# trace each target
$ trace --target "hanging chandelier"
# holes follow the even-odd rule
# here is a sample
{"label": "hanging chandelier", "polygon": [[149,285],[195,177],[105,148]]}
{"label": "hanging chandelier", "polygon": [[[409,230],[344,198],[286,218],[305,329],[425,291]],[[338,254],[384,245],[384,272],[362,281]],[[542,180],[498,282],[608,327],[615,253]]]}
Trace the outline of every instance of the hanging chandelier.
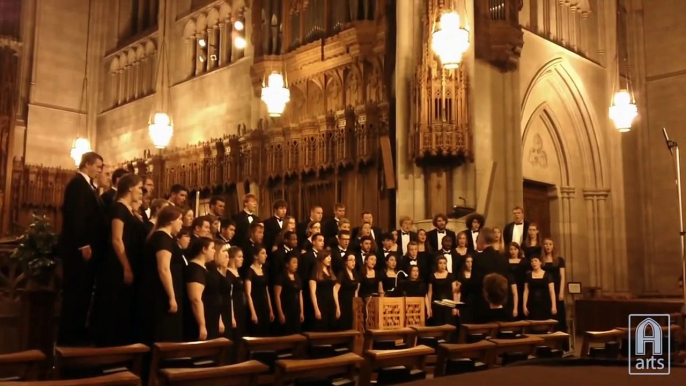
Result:
{"label": "hanging chandelier", "polygon": [[83,137],[77,136],[73,141],[72,147],[70,152],[70,156],[74,161],[76,166],[80,165],[83,154],[93,151],[92,150],[90,143],[88,139]]}
{"label": "hanging chandelier", "polygon": [[614,94],[612,106],[610,108],[609,114],[619,132],[626,132],[630,131],[633,121],[638,114],[637,106],[629,92],[625,90],[621,90]]}
{"label": "hanging chandelier", "polygon": [[462,60],[462,56],[470,46],[468,30],[460,27],[460,16],[456,11],[442,13],[439,23],[441,27],[432,33],[432,50],[439,56],[443,68],[448,69],[457,69]]}
{"label": "hanging chandelier", "polygon": [[161,149],[167,147],[173,135],[173,122],[168,114],[161,112],[156,112],[151,118],[149,122],[149,134],[155,147]]}
{"label": "hanging chandelier", "polygon": [[285,109],[286,104],[290,101],[290,92],[285,83],[284,78],[280,73],[274,71],[269,76],[265,86],[264,81],[261,95],[261,99],[267,106],[268,113],[270,117],[280,117]]}

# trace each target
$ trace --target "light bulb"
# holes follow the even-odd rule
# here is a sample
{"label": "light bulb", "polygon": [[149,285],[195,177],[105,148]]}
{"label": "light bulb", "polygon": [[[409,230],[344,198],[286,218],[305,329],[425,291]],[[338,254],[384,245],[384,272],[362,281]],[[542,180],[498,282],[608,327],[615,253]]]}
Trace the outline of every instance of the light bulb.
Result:
{"label": "light bulb", "polygon": [[206,46],[206,42],[204,38],[202,38],[198,40],[198,44],[202,47],[205,47]]}
{"label": "light bulb", "polygon": [[235,47],[239,49],[243,49],[245,48],[247,44],[246,40],[242,37],[241,38],[240,36],[235,38],[234,43]]}
{"label": "light bulb", "polygon": [[244,29],[244,25],[242,21],[238,20],[237,19],[234,23],[234,26],[235,30],[240,31],[242,31]]}

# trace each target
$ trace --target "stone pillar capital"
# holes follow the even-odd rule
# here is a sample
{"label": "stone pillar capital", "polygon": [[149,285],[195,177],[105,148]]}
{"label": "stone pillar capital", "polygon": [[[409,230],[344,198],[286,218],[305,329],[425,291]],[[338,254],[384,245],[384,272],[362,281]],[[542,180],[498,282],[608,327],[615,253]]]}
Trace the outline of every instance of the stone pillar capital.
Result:
{"label": "stone pillar capital", "polygon": [[562,186],[560,188],[559,186],[560,197],[569,199],[574,198],[576,191],[576,187]]}
{"label": "stone pillar capital", "polygon": [[607,199],[608,196],[610,192],[610,189],[583,189],[583,194],[584,198],[588,200],[596,198],[604,200]]}

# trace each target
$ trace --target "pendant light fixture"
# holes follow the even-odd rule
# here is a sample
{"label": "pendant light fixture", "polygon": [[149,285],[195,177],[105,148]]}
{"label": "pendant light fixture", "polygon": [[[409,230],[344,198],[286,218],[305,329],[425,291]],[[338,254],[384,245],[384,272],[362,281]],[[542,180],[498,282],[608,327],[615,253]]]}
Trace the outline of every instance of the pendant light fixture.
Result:
{"label": "pendant light fixture", "polygon": [[[638,111],[634,96],[628,65],[625,83],[626,88],[621,88],[620,57],[620,38],[624,36],[624,47],[628,47],[628,35],[624,32],[628,29],[622,29],[620,22],[622,19],[622,11],[621,4],[618,0],[617,4],[616,39],[616,54],[615,58],[616,74],[612,90],[614,93],[610,104],[609,115],[618,131],[622,133],[630,131],[633,121],[638,115]],[[628,53],[622,56],[622,62],[628,63]]]}
{"label": "pendant light fixture", "polygon": [[[437,15],[434,15],[434,28],[432,28],[431,45],[433,52],[440,58],[441,64],[444,69],[454,69],[458,68],[462,60],[463,55],[470,46],[466,7],[463,2],[464,12],[462,16],[458,13],[457,8],[454,4],[447,9],[438,9],[437,11],[442,12],[437,24],[436,21]],[[465,22],[465,28],[461,27],[461,16]]]}
{"label": "pendant light fixture", "polygon": [[[76,166],[80,165],[83,154],[92,151],[91,145],[88,139],[88,117],[89,113],[88,92],[88,82],[87,75],[88,71],[90,40],[91,0],[89,0],[88,11],[87,31],[86,54],[83,83],[79,106],[79,117],[77,127],[77,137],[72,141],[72,145],[70,153],[70,157],[73,159]],[[81,119],[84,114],[86,123],[85,127],[86,137],[81,137]]]}
{"label": "pendant light fixture", "polygon": [[170,78],[166,37],[168,30],[166,27],[167,21],[166,11],[168,7],[165,7],[164,26],[163,32],[159,33],[160,39],[160,46],[157,70],[154,79],[153,83],[157,88],[157,77],[161,75],[161,83],[156,91],[157,106],[151,114],[148,122],[149,134],[154,146],[159,149],[163,149],[168,146],[173,135],[173,120],[167,110],[171,108],[170,87]]}

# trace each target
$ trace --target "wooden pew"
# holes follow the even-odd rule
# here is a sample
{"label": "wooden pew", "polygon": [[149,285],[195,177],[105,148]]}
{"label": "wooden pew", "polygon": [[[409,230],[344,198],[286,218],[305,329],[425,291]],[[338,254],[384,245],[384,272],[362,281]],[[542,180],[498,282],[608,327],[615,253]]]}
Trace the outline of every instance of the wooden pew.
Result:
{"label": "wooden pew", "polygon": [[[677,324],[672,324],[669,326],[662,326],[661,329],[663,334],[665,334],[669,331],[672,339],[675,340],[677,347],[670,347],[674,350],[673,353],[678,363],[682,363],[686,358],[686,351],[680,351],[683,341],[683,331],[681,327]],[[632,327],[630,331],[627,327],[618,327],[617,330],[625,332],[627,334],[622,338],[627,340],[629,336],[635,336],[635,327]]]}
{"label": "wooden pew", "polygon": [[569,334],[560,331],[542,334],[533,334],[529,333],[524,336],[531,337],[536,337],[542,339],[544,345],[554,349],[562,350],[565,342],[569,342]]}
{"label": "wooden pew", "polygon": [[402,328],[400,329],[390,330],[370,329],[365,331],[363,347],[362,352],[373,349],[374,342],[385,341],[403,341],[404,347],[402,348],[412,347],[414,344],[415,331],[411,328]]}
{"label": "wooden pew", "polygon": [[446,325],[441,326],[419,327],[421,326],[411,327],[415,332],[416,341],[414,345],[423,345],[431,347],[435,352],[427,356],[426,359],[425,364],[430,366],[436,364],[436,351],[439,345],[443,343],[447,343],[450,335],[456,330],[456,327],[451,325],[446,324]]}
{"label": "wooden pew", "polygon": [[[307,339],[307,345],[311,350],[316,347],[331,346],[331,355],[327,356],[334,356],[350,352],[354,352],[354,348],[356,340],[360,335],[359,331],[353,330],[347,330],[349,331],[329,332],[307,332],[303,334]],[[309,356],[313,356],[311,352]]]}
{"label": "wooden pew", "polygon": [[362,366],[359,378],[359,385],[369,385],[371,382],[372,374],[379,369],[386,367],[403,366],[411,370],[423,370],[425,361],[427,355],[434,354],[434,348],[422,345],[409,348],[397,350],[367,350],[364,354],[364,363]]}
{"label": "wooden pew", "polygon": [[55,347],[55,370],[53,374],[53,379],[62,379],[71,377],[65,375],[65,371],[76,370],[91,371],[98,375],[117,366],[124,367],[129,371],[138,376],[141,375],[144,356],[151,350],[143,344],[134,344],[125,346],[97,348],[93,347]]}
{"label": "wooden pew", "polygon": [[297,379],[318,378],[329,377],[340,374],[344,374],[349,379],[354,379],[356,368],[359,364],[363,362],[363,358],[353,353],[348,353],[336,357],[319,359],[303,359],[279,360],[276,362],[275,385],[280,386],[284,386]]}
{"label": "wooden pew", "polygon": [[587,331],[584,333],[582,346],[580,356],[581,358],[585,358],[589,356],[589,351],[592,344],[604,344],[610,342],[616,342],[621,343],[621,340],[627,336],[626,331],[622,331],[618,329],[614,329],[607,331]]}
{"label": "wooden pew", "polygon": [[517,334],[522,335],[530,327],[531,323],[525,320],[520,321],[506,322],[494,322],[499,326],[493,338],[498,338],[499,334],[506,332],[510,332],[516,335]]}
{"label": "wooden pew", "polygon": [[486,368],[492,366],[491,358],[492,359],[491,351],[496,348],[496,344],[487,340],[483,340],[479,342],[467,344],[440,344],[437,350],[437,356],[434,373],[434,377],[444,376],[446,373],[446,367],[449,360],[456,359],[471,359],[485,364]]}
{"label": "wooden pew", "polygon": [[305,336],[298,334],[278,337],[243,337],[242,340],[239,356],[239,361],[246,361],[250,359],[250,353],[257,351],[292,351],[295,358],[300,358],[303,354],[303,347],[307,339]]}
{"label": "wooden pew", "polygon": [[163,386],[210,386],[221,385],[232,386],[257,385],[258,375],[269,370],[269,366],[253,360],[237,364],[201,369],[164,369],[160,371],[159,378],[159,384]]}
{"label": "wooden pew", "polygon": [[70,380],[31,381],[23,382],[12,382],[2,383],[3,386],[140,386],[141,382],[137,375],[127,371],[107,375],[89,378]]}
{"label": "wooden pew", "polygon": [[556,319],[549,319],[547,320],[526,320],[529,324],[524,331],[525,334],[539,334],[551,332],[555,332],[554,331],[559,323]]}
{"label": "wooden pew", "polygon": [[496,334],[499,327],[498,323],[487,323],[485,324],[462,324],[460,330],[459,339],[459,343],[468,343],[467,339],[469,335],[480,334],[484,334],[484,339],[488,339],[489,337],[494,338]]}
{"label": "wooden pew", "polygon": [[39,378],[40,367],[47,357],[39,350],[29,350],[26,351],[0,355],[0,381],[5,380],[9,381],[10,380],[34,380]]}
{"label": "wooden pew", "polygon": [[155,343],[153,350],[150,367],[149,380],[148,385],[153,386],[158,385],[158,378],[160,370],[163,366],[165,361],[174,360],[187,359],[193,361],[202,359],[211,358],[215,366],[220,366],[226,363],[226,359],[230,349],[232,342],[225,338],[219,338],[207,341],[203,341],[182,343]]}
{"label": "wooden pew", "polygon": [[522,352],[526,358],[535,353],[536,347],[543,344],[543,339],[533,336],[523,337],[525,338],[513,339],[489,339],[489,342],[497,344],[492,351],[495,356],[492,363],[497,364],[497,360],[501,355]]}

